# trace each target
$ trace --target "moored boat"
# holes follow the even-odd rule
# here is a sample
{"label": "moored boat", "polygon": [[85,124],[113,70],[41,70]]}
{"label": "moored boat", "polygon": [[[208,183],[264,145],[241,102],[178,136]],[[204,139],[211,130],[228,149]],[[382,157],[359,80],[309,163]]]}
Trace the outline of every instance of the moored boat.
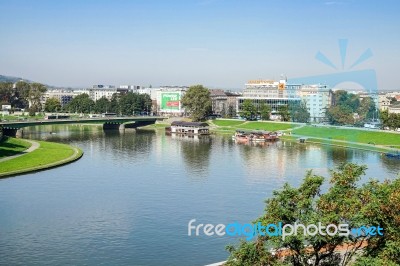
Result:
{"label": "moored boat", "polygon": [[234,136],[232,136],[233,139],[239,141],[240,141],[261,142],[278,140],[279,138],[278,134],[276,132],[260,131],[249,131],[237,130]]}

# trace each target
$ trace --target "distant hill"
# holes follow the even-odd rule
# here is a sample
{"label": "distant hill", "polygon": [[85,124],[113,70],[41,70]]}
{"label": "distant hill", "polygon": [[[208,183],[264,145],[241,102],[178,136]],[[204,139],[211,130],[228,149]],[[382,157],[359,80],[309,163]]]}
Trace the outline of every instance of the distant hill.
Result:
{"label": "distant hill", "polygon": [[14,83],[21,80],[28,82],[32,82],[31,81],[18,77],[8,76],[0,75],[0,82],[10,82]]}

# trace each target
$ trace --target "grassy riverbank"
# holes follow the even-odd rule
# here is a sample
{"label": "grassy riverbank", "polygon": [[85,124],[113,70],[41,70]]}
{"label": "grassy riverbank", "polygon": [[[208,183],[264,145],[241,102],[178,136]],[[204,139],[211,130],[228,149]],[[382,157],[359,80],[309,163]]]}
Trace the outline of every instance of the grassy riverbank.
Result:
{"label": "grassy riverbank", "polygon": [[6,137],[0,142],[0,159],[8,156],[12,156],[20,153],[29,148],[32,144],[23,140],[14,138],[10,138]]}
{"label": "grassy riverbank", "polygon": [[[68,145],[64,144],[41,141],[37,141],[40,145],[37,149],[33,151],[7,161],[0,162],[0,177],[2,177],[19,174],[46,169],[65,164],[76,160],[80,158],[84,153],[78,148]],[[29,143],[21,139],[18,139],[18,141]],[[2,147],[1,143],[0,147]]]}
{"label": "grassy riverbank", "polygon": [[400,134],[396,133],[376,131],[372,131],[359,129],[342,129],[331,127],[319,127],[305,126],[293,130],[292,133],[298,135],[302,135],[311,137],[324,138],[352,142],[358,142],[360,143],[390,146],[400,145]]}
{"label": "grassy riverbank", "polygon": [[219,133],[227,133],[232,134],[236,129],[253,130],[258,130],[277,131],[290,132],[294,135],[286,135],[282,137],[283,139],[296,141],[299,137],[303,137],[307,138],[307,142],[329,145],[354,148],[382,152],[394,151],[400,149],[400,134],[388,132],[375,131],[359,129],[347,129],[332,127],[322,127],[308,126],[304,124],[294,123],[285,123],[279,122],[261,121],[225,120],[211,120],[213,121],[208,121],[213,131]]}
{"label": "grassy riverbank", "polygon": [[277,122],[267,121],[255,121],[233,120],[226,120],[223,119],[219,120],[212,120],[208,121],[211,127],[212,131],[220,133],[232,133],[236,130],[240,129],[247,130],[256,130],[275,131],[279,131],[292,129],[297,127],[302,124],[292,123]]}

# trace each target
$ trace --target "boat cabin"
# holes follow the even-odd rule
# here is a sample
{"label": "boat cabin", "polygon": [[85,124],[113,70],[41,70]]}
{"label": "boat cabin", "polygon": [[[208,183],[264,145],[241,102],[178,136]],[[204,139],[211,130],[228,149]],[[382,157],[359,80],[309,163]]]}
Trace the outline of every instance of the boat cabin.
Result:
{"label": "boat cabin", "polygon": [[183,134],[205,135],[209,134],[209,126],[207,123],[203,122],[189,122],[179,121],[175,121],[171,123],[170,132],[170,133]]}

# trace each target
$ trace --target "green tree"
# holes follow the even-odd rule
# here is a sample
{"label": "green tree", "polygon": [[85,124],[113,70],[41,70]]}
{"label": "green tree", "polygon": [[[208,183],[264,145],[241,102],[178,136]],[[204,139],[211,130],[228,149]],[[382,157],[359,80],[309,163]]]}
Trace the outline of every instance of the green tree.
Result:
{"label": "green tree", "polygon": [[270,118],[271,110],[272,112],[271,106],[265,103],[262,103],[259,108],[259,110],[260,116],[262,120],[269,120]]}
{"label": "green tree", "polygon": [[95,103],[92,99],[90,99],[89,95],[85,93],[81,94],[72,99],[72,100],[68,105],[66,108],[69,112],[76,113],[89,113],[93,111],[94,111]]}
{"label": "green tree", "polygon": [[379,115],[383,127],[389,127],[389,114],[388,110],[383,110],[385,111],[381,111]]}
{"label": "green tree", "polygon": [[239,113],[239,115],[243,118],[247,120],[255,120],[257,113],[257,109],[250,99],[245,99],[242,104],[241,106],[241,110]]}
{"label": "green tree", "polygon": [[384,111],[380,112],[380,119],[382,123],[382,127],[387,127],[390,129],[395,129],[400,128],[400,114],[390,113],[386,110]]}
{"label": "green tree", "polygon": [[46,92],[47,88],[42,84],[38,83],[31,83],[28,95],[29,109],[29,113],[32,117],[33,116],[38,112],[42,111],[42,109],[41,98],[44,92]]}
{"label": "green tree", "polygon": [[16,83],[15,87],[14,84],[10,82],[1,82],[0,85],[0,103],[5,104],[11,104],[12,108],[26,108],[30,105],[28,105],[29,95],[31,88],[31,84],[28,83],[23,81],[21,81]]}
{"label": "green tree", "polygon": [[101,98],[95,102],[94,112],[99,114],[104,113],[105,113],[109,112],[110,106],[110,101],[105,97],[103,97]]}
{"label": "green tree", "polygon": [[210,96],[210,91],[202,85],[194,85],[189,88],[184,95],[181,100],[183,106],[190,115],[193,121],[200,121],[205,119],[208,115],[212,113],[212,104]]}
{"label": "green tree", "polygon": [[13,91],[13,84],[10,82],[1,82],[0,85],[0,103],[3,104],[11,104]]}
{"label": "green tree", "polygon": [[362,104],[358,95],[352,94],[343,90],[339,90],[333,93],[333,105],[327,109],[326,114],[328,121],[332,124],[337,124],[341,125],[346,124],[354,124],[358,121],[354,119],[353,113],[358,113],[362,120],[370,116],[373,116],[374,106],[372,99],[367,98]]}
{"label": "green tree", "polygon": [[335,92],[334,93],[333,97],[334,105],[337,106],[345,106],[349,107],[354,113],[359,108],[360,102],[359,96],[348,92],[343,90],[339,90]]}
{"label": "green tree", "polygon": [[110,102],[109,109],[106,111],[113,113],[115,113],[119,115],[121,114],[119,104],[119,97],[120,95],[115,93],[115,94],[112,95]]}
{"label": "green tree", "polygon": [[[337,225],[345,223],[349,225],[349,229],[363,226],[379,226],[384,228],[384,234],[372,236],[362,235],[326,235],[317,234],[312,236],[303,234],[303,230],[284,239],[280,236],[260,235],[252,242],[243,241],[237,246],[228,246],[227,249],[231,254],[226,265],[280,265],[284,263],[292,265],[309,265],[310,260],[315,265],[350,265],[357,258],[357,265],[373,265],[366,262],[375,262],[381,265],[398,265],[400,261],[400,233],[398,229],[400,225],[400,179],[380,183],[374,180],[360,187],[356,186],[367,167],[349,163],[340,166],[336,171],[331,171],[330,186],[324,194],[320,192],[325,179],[308,171],[300,187],[295,188],[286,183],[282,189],[273,192],[273,197],[267,200],[264,214],[254,222],[265,226],[282,222],[282,224],[318,224],[319,222],[323,225],[333,224]],[[341,249],[340,254],[334,251],[345,244],[347,249]],[[361,243],[366,243],[366,247],[362,248]],[[271,252],[272,248],[277,252]],[[362,253],[358,252],[363,249]]]}
{"label": "green tree", "polygon": [[55,98],[50,98],[46,100],[44,109],[45,109],[46,112],[57,112],[61,111],[61,104],[59,100]]}
{"label": "green tree", "polygon": [[290,113],[294,122],[306,123],[309,122],[310,118],[310,113],[309,113],[306,105],[305,102],[301,102],[300,104],[296,104],[291,108]]}
{"label": "green tree", "polygon": [[354,119],[353,112],[349,106],[332,106],[327,109],[326,114],[328,121],[332,124],[337,124],[341,125],[348,124],[354,124],[355,120]]}
{"label": "green tree", "polygon": [[23,81],[19,81],[15,84],[16,96],[18,99],[15,103],[15,107],[18,108],[28,108],[29,106],[29,96],[31,88],[31,84],[27,82]]}
{"label": "green tree", "polygon": [[291,116],[290,115],[289,109],[287,105],[282,105],[278,107],[278,113],[281,117],[281,121],[290,121]]}
{"label": "green tree", "polygon": [[360,122],[365,122],[373,118],[374,118],[376,109],[375,104],[372,98],[371,97],[367,97],[362,99],[359,106],[357,110],[357,114],[358,112],[360,119],[359,117]]}

